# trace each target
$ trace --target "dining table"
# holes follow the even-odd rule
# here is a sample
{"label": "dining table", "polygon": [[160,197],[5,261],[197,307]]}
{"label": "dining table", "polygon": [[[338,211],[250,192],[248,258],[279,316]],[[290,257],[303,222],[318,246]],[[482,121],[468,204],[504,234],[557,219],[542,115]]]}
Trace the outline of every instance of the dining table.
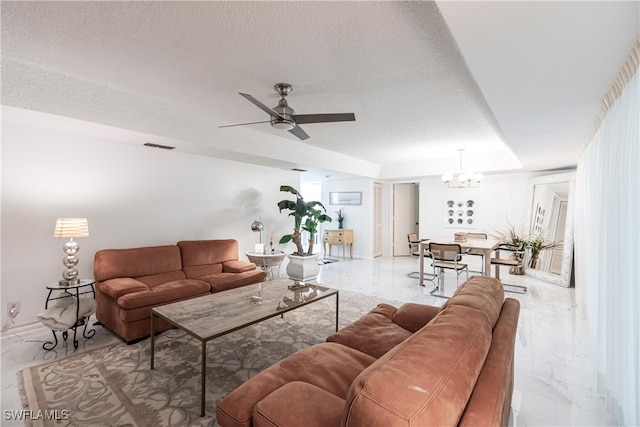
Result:
{"label": "dining table", "polygon": [[424,262],[425,254],[428,250],[429,243],[455,244],[459,244],[463,252],[469,250],[473,250],[476,252],[482,253],[484,262],[484,275],[490,276],[491,264],[491,257],[492,253],[501,243],[499,240],[491,238],[485,239],[479,239],[469,238],[465,241],[456,241],[452,238],[445,238],[424,240],[419,243],[419,282],[420,286],[424,286]]}

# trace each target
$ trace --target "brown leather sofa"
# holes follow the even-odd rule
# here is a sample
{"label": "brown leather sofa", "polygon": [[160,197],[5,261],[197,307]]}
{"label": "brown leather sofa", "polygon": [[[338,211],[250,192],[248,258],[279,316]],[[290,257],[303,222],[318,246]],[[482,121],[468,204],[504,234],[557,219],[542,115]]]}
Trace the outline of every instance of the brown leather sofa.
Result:
{"label": "brown leather sofa", "polygon": [[[120,249],[109,249],[98,251],[94,259],[94,272],[97,308],[96,319],[127,342],[131,342],[150,335],[150,317],[151,309],[156,306],[205,295],[264,281],[266,277],[266,272],[256,269],[256,264],[238,260],[238,244],[236,240],[218,240],[181,241],[174,245]],[[161,319],[155,322],[157,332],[167,330],[173,326]]]}
{"label": "brown leather sofa", "polygon": [[503,426],[508,424],[514,377],[514,348],[520,306],[517,300],[504,297],[503,287],[498,279],[476,276],[465,282],[441,308],[409,303],[396,308],[383,303],[358,320],[328,338],[326,342],[301,350],[254,376],[218,403],[216,417],[222,427],[241,426],[323,426]]}

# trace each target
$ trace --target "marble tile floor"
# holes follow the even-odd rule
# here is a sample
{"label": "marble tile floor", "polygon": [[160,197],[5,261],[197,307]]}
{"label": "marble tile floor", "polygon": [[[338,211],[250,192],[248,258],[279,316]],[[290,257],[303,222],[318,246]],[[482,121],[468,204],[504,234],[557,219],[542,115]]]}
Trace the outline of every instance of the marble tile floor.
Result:
{"label": "marble tile floor", "polygon": [[[512,404],[513,426],[597,426],[612,425],[606,415],[602,398],[596,392],[596,374],[588,337],[586,317],[576,302],[575,288],[563,288],[525,276],[513,276],[505,269],[500,272],[504,282],[528,287],[527,294],[506,293],[521,302],[521,310],[515,354],[515,383]],[[410,257],[382,257],[371,260],[342,260],[321,266],[318,282],[335,288],[369,294],[400,304],[408,301],[440,306],[446,300],[431,296],[432,282],[425,281],[426,287],[419,287],[417,279],[407,277],[406,273],[417,270],[417,259]],[[37,325],[4,332],[0,341],[1,357],[2,411],[21,408],[16,381],[16,372],[26,367],[65,357],[76,352],[90,351],[120,341],[107,330],[98,326],[94,337],[88,340],[81,338],[79,348],[75,350],[71,342],[59,344],[54,350],[45,351],[41,344],[51,338],[51,332]],[[445,295],[451,295],[456,285],[455,276],[449,272],[445,279]],[[425,354],[425,367],[430,362]]]}

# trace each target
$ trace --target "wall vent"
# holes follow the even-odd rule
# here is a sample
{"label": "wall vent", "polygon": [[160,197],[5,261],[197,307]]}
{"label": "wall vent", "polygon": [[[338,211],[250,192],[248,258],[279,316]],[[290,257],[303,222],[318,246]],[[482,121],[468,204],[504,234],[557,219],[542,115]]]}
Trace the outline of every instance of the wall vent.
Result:
{"label": "wall vent", "polygon": [[307,172],[307,170],[298,168],[292,168],[291,170],[299,172]]}
{"label": "wall vent", "polygon": [[177,147],[163,145],[152,143],[145,143],[144,146],[163,149],[170,150],[172,150],[176,148]]}

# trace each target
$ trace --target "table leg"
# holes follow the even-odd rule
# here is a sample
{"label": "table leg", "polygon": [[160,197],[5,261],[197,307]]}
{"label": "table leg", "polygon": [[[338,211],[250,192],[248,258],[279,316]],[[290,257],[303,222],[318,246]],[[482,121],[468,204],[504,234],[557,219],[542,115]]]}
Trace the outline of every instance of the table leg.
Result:
{"label": "table leg", "polygon": [[201,358],[202,356],[201,377],[201,417],[205,417],[205,400],[206,366],[206,341],[202,341],[202,353]]}
{"label": "table leg", "polygon": [[492,276],[491,275],[490,271],[491,267],[491,250],[486,250],[485,249],[483,259],[484,257],[484,275],[488,277]]}
{"label": "table leg", "polygon": [[154,327],[154,314],[152,310],[150,318],[150,369],[154,369],[154,344],[155,340]]}
{"label": "table leg", "polygon": [[78,348],[79,343],[77,339],[77,329],[79,321],[79,308],[80,304],[79,295],[79,287],[76,287],[76,321],[73,328],[74,334],[73,340],[74,348]]}

